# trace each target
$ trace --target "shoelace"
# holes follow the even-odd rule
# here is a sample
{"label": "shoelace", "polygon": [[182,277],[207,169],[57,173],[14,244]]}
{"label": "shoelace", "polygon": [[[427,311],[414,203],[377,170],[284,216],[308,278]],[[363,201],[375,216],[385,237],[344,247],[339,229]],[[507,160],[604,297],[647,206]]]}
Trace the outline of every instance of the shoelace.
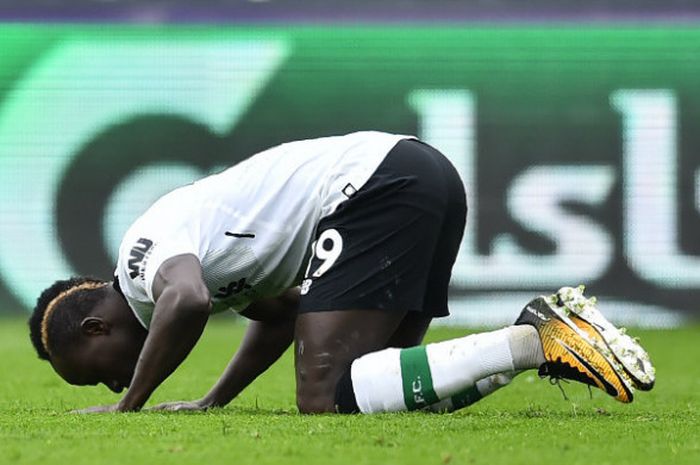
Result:
{"label": "shoelace", "polygon": [[[569,401],[569,399],[561,383],[562,381],[566,384],[570,384],[567,379],[551,376],[548,379],[551,385],[556,385],[559,389],[562,395],[564,400]],[[587,384],[586,385],[589,395],[589,399],[592,400],[593,398],[593,394],[591,385]]]}
{"label": "shoelace", "polygon": [[550,384],[555,385],[559,388],[565,400],[569,400],[561,384],[562,381],[569,385],[569,380],[573,380],[581,382],[588,386],[590,396],[592,399],[591,386],[597,386],[593,380],[588,376],[569,364],[558,359],[558,363],[553,363],[549,362],[542,365],[538,371],[538,375],[543,378],[548,376]]}
{"label": "shoelace", "polygon": [[553,376],[549,378],[549,381],[551,385],[556,385],[559,389],[564,399],[564,400],[569,401],[569,399],[561,383],[563,380],[566,384],[570,384],[569,383],[566,379],[554,377]]}

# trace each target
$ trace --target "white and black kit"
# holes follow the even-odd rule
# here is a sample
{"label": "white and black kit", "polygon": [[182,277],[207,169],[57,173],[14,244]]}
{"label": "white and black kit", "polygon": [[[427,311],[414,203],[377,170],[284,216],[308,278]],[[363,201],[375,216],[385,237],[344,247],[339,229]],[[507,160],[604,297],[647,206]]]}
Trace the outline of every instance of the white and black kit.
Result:
{"label": "white and black kit", "polygon": [[154,307],[152,287],[158,268],[168,259],[181,254],[195,254],[202,266],[204,281],[210,292],[214,311],[245,309],[252,301],[277,295],[291,287],[301,285],[301,311],[373,309],[425,311],[434,316],[447,315],[447,286],[464,229],[466,213],[465,191],[456,170],[440,152],[412,137],[378,132],[359,132],[346,135],[293,142],[268,149],[220,173],[168,193],[153,204],[128,230],[121,243],[114,279],[139,321],[148,328]]}

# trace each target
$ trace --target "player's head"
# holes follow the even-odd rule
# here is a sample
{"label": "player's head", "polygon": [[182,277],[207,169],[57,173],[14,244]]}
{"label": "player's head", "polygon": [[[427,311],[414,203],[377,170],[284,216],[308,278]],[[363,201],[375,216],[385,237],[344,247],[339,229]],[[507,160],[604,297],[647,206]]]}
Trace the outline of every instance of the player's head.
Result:
{"label": "player's head", "polygon": [[139,354],[147,333],[132,314],[123,296],[114,289],[110,283],[87,276],[58,281],[42,292],[29,320],[30,337],[39,357],[50,362],[57,373],[69,383],[79,385],[93,385],[102,383],[117,393],[129,386]]}

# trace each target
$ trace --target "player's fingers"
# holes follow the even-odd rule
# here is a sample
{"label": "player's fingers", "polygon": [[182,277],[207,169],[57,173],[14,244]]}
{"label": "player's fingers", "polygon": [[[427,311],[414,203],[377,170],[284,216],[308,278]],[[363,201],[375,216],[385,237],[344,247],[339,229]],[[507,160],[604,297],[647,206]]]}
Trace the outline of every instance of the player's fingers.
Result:
{"label": "player's fingers", "polygon": [[149,408],[146,410],[153,411],[164,411],[171,410],[175,404],[179,404],[177,403],[170,402],[166,403],[162,403]]}
{"label": "player's fingers", "polygon": [[97,406],[91,407],[81,409],[77,409],[69,411],[70,414],[83,414],[100,413],[104,413],[113,412],[115,409],[110,406]]}
{"label": "player's fingers", "polygon": [[169,402],[167,403],[162,403],[150,408],[149,410],[158,411],[177,411],[200,410],[204,409],[195,402]]}

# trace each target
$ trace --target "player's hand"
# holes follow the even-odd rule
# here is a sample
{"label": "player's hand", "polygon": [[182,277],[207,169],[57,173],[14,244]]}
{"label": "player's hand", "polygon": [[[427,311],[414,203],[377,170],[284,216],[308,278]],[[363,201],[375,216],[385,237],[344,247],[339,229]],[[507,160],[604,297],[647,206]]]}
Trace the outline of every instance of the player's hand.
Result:
{"label": "player's hand", "polygon": [[180,411],[203,411],[211,407],[209,404],[202,399],[198,400],[192,401],[182,401],[162,403],[148,409],[152,411],[171,411],[175,412]]}
{"label": "player's hand", "polygon": [[95,406],[82,409],[78,409],[70,411],[70,413],[78,414],[101,413],[109,413],[116,412],[120,411],[119,404],[111,404],[113,405]]}

